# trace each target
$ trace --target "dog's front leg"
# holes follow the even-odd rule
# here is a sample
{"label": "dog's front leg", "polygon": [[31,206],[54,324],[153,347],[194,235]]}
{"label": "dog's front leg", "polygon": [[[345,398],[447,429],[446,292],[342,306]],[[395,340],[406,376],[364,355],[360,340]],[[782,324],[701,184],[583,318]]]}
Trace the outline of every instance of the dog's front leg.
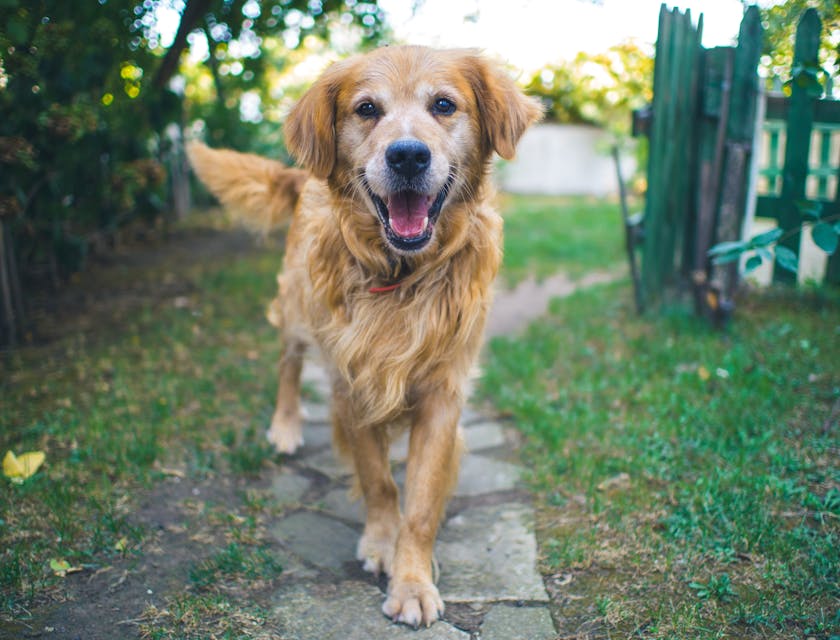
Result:
{"label": "dog's front leg", "polygon": [[351,456],[354,464],[356,480],[364,498],[366,513],[365,527],[357,548],[357,558],[363,562],[363,569],[375,574],[384,573],[391,576],[395,546],[400,524],[400,516],[397,486],[392,476],[388,455],[388,435],[386,427],[372,425],[359,427],[353,412],[353,404],[349,400],[346,387],[342,384],[335,384],[333,396],[334,441],[338,450]]}
{"label": "dog's front leg", "polygon": [[405,489],[405,511],[397,542],[393,573],[383,611],[389,617],[415,627],[422,623],[427,626],[437,620],[444,610],[444,605],[432,578],[432,558],[435,539],[446,501],[456,481],[461,449],[458,422],[460,414],[460,399],[453,394],[438,391],[427,395],[418,405],[410,436]]}

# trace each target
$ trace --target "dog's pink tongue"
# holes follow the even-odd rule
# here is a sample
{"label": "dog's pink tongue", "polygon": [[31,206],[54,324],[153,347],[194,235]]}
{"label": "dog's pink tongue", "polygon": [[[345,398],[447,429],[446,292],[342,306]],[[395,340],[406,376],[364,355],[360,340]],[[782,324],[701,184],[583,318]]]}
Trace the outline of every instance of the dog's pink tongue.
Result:
{"label": "dog's pink tongue", "polygon": [[416,237],[424,232],[427,224],[428,212],[432,200],[431,196],[420,194],[410,191],[394,193],[388,199],[387,205],[390,218],[390,224],[393,231],[403,237]]}

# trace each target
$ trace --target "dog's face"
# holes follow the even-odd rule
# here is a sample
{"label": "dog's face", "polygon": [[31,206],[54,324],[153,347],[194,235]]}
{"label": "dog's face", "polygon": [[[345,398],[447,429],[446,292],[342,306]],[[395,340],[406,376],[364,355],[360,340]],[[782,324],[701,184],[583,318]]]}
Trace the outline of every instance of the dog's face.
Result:
{"label": "dog's face", "polygon": [[447,207],[474,194],[485,174],[493,149],[506,158],[512,157],[520,135],[542,113],[538,104],[522,94],[506,74],[474,52],[466,50],[436,50],[420,47],[389,47],[346,60],[329,68],[292,110],[286,124],[287,145],[298,160],[318,177],[326,178],[335,192],[364,202],[366,214],[379,221],[381,235],[393,253],[417,254],[431,245],[440,216],[446,215]]}

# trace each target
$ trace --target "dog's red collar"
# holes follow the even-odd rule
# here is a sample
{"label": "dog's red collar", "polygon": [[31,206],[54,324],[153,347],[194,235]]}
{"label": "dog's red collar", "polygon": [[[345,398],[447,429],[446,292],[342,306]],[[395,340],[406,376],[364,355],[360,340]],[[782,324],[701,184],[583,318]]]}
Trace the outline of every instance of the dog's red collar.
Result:
{"label": "dog's red collar", "polygon": [[383,293],[393,291],[400,287],[402,285],[401,281],[390,285],[378,287],[372,287],[368,289],[369,293]]}

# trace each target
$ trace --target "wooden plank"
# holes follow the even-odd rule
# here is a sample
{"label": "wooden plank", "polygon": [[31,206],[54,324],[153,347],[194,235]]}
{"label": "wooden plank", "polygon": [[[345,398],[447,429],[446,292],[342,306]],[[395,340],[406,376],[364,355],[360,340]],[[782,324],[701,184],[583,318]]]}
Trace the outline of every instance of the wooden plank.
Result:
{"label": "wooden plank", "polygon": [[664,202],[665,168],[664,155],[668,139],[666,104],[668,92],[667,81],[671,64],[670,51],[674,19],[664,3],[660,7],[658,33],[655,50],[654,77],[653,119],[649,141],[648,182],[645,210],[645,224],[646,230],[642,266],[642,281],[646,299],[657,298],[661,287],[661,279],[659,275],[659,252],[661,243],[659,239]]}
{"label": "wooden plank", "polygon": [[[840,247],[828,259],[824,280],[826,284],[836,285],[840,285]],[[829,211],[824,211],[823,216],[840,215],[840,154],[838,154],[838,160],[837,181],[835,187],[835,193],[833,201],[833,208]]]}
{"label": "wooden plank", "polygon": [[[816,101],[814,108],[814,121],[829,124],[840,124],[840,100],[824,99]],[[787,120],[789,114],[790,100],[783,95],[773,94],[767,96],[766,105],[766,120]]]}
{"label": "wooden plank", "polygon": [[[727,124],[727,141],[721,195],[716,227],[716,242],[739,241],[747,206],[746,199],[749,167],[751,157],[755,125],[756,103],[759,91],[757,69],[761,51],[762,31],[760,15],[757,6],[751,6],[746,11],[740,26],[738,44],[734,52],[730,112]],[[731,308],[727,302],[733,298],[738,280],[738,261],[722,265],[713,265],[710,280],[720,293],[722,307]]]}
{"label": "wooden plank", "polygon": [[[783,203],[782,198],[778,196],[758,196],[756,204],[756,211],[755,216],[758,217],[779,220],[781,209]],[[822,204],[822,217],[836,216],[840,216],[840,204],[835,197],[835,201],[824,201],[822,200],[816,201]]]}
{"label": "wooden plank", "polygon": [[729,93],[733,51],[731,47],[716,47],[705,52],[704,61],[704,79],[702,91],[704,96],[703,117],[700,126],[698,146],[700,156],[697,222],[695,231],[693,270],[698,273],[694,278],[695,282],[707,279],[709,260],[707,253],[713,242],[715,214],[718,205],[730,100]]}
{"label": "wooden plank", "polygon": [[[815,99],[809,95],[807,89],[793,81],[787,121],[787,136],[779,220],[781,228],[791,231],[801,224],[801,216],[796,203],[804,199],[811,131],[815,115]],[[821,23],[817,10],[808,9],[801,18],[797,28],[793,63],[794,67],[817,64]],[[779,244],[799,254],[801,233],[797,232],[786,235]],[[796,275],[777,267],[774,271],[774,282],[796,283]]]}

